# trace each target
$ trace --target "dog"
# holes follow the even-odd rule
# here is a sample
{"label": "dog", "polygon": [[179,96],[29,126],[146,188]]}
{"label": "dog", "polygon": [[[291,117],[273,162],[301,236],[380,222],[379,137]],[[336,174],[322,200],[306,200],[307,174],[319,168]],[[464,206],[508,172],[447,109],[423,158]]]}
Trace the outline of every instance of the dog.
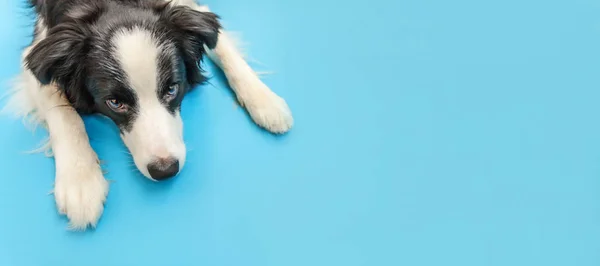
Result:
{"label": "dog", "polygon": [[267,87],[244,60],[227,34],[222,28],[218,17],[205,6],[190,0],[28,0],[36,15],[34,38],[30,46],[24,49],[22,57],[22,71],[8,105],[22,116],[30,117],[44,125],[49,131],[49,142],[56,164],[54,195],[58,211],[69,218],[70,229],[80,230],[95,227],[103,211],[109,185],[104,177],[96,154],[90,145],[81,115],[94,113],[109,117],[117,126],[124,144],[128,148],[139,171],[152,181],[162,181],[177,175],[185,164],[186,150],[183,140],[183,127],[180,111],[182,100],[187,92],[206,80],[199,63],[206,56],[222,69],[239,102],[259,126],[273,133],[280,134],[289,131],[293,124],[292,114],[286,102]]}

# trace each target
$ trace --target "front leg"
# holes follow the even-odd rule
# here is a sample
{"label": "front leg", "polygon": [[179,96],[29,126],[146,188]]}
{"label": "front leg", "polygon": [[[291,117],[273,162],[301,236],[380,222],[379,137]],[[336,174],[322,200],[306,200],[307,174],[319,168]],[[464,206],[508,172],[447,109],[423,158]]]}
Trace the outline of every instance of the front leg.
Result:
{"label": "front leg", "polygon": [[245,107],[255,123],[273,133],[284,133],[290,130],[293,125],[293,116],[285,100],[277,95],[259,79],[257,75],[242,57],[228,36],[224,31],[219,33],[217,45],[214,50],[209,50],[208,54],[212,61],[216,63],[223,71],[228,80],[230,86],[235,93],[240,104]]}
{"label": "front leg", "polygon": [[[290,130],[293,124],[293,119],[292,114],[285,100],[277,95],[263,83],[243,58],[229,37],[227,33],[220,31],[216,47],[212,50],[208,49],[208,55],[212,61],[216,63],[223,71],[232,89],[235,93],[239,102],[248,112],[254,121],[260,126],[273,133],[284,133]],[[209,12],[209,7],[199,5],[193,0],[172,0],[171,5],[184,5],[201,12]]]}
{"label": "front leg", "polygon": [[56,172],[54,194],[58,211],[67,216],[70,222],[70,228],[76,230],[85,230],[88,226],[95,227],[104,209],[104,204],[108,191],[108,183],[104,178],[97,156],[90,145],[88,137],[82,119],[61,93],[57,93],[55,85],[40,87],[41,105],[40,110],[49,130],[51,146],[55,158]]}

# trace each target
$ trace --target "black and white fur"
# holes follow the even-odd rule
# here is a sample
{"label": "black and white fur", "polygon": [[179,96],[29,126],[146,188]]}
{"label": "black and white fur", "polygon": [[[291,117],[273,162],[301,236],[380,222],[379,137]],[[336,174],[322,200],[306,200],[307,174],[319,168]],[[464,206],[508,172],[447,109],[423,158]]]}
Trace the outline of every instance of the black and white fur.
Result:
{"label": "black and white fur", "polygon": [[8,106],[22,115],[31,117],[47,126],[50,137],[50,144],[56,162],[56,176],[54,193],[58,210],[69,218],[71,228],[82,229],[95,226],[102,213],[109,186],[103,175],[97,156],[91,147],[80,113],[100,113],[114,121],[140,172],[152,180],[163,180],[177,174],[185,164],[186,150],[183,140],[180,106],[185,93],[205,80],[198,63],[207,54],[224,72],[239,101],[258,125],[274,133],[286,133],[293,124],[292,115],[285,101],[270,90],[258,77],[243,59],[221,27],[217,16],[192,0],[30,0],[37,15],[34,41],[23,53],[23,70]]}

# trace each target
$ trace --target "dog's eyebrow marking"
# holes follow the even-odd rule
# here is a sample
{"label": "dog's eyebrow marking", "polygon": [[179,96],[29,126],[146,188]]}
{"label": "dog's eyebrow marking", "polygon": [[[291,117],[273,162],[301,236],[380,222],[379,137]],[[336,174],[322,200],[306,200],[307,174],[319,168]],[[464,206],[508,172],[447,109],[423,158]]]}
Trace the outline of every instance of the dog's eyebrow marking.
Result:
{"label": "dog's eyebrow marking", "polygon": [[134,29],[123,30],[115,34],[113,38],[115,56],[122,68],[130,86],[138,95],[140,99],[144,99],[155,98],[158,78],[158,71],[157,67],[158,57],[161,48],[150,32],[139,28],[132,28]]}

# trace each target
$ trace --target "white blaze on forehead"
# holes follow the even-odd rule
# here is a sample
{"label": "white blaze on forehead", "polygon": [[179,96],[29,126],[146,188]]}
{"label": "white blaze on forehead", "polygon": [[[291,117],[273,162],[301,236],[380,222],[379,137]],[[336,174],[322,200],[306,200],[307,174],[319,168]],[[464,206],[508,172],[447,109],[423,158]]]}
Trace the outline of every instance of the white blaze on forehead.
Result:
{"label": "white blaze on forehead", "polygon": [[134,29],[126,30],[119,32],[114,36],[113,43],[116,46],[114,51],[116,58],[119,62],[122,69],[127,78],[129,84],[136,93],[140,99],[156,98],[156,94],[158,73],[158,57],[160,48],[150,32],[135,27]]}

